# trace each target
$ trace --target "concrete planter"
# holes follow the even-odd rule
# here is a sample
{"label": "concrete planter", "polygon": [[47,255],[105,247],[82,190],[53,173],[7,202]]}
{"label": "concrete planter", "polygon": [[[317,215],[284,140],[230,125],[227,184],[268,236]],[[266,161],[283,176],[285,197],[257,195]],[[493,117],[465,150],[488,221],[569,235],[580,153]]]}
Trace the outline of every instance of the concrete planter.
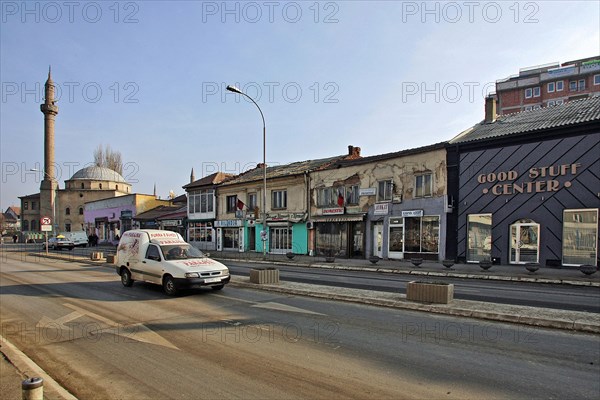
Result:
{"label": "concrete planter", "polygon": [[452,284],[411,281],[407,285],[407,289],[406,296],[407,300],[422,302],[449,304],[453,299],[454,285]]}
{"label": "concrete planter", "polygon": [[116,259],[116,256],[114,255],[107,255],[106,258],[106,262],[110,264],[114,264]]}
{"label": "concrete planter", "polygon": [[454,260],[453,260],[446,259],[442,261],[442,265],[447,268],[451,270],[454,264]]}
{"label": "concrete planter", "polygon": [[480,262],[479,260],[479,265],[483,270],[487,270],[491,268],[492,266],[492,261],[490,260],[481,260]]}
{"label": "concrete planter", "polygon": [[272,284],[279,283],[279,270],[275,268],[257,268],[250,270],[250,282],[258,284]]}
{"label": "concrete planter", "polygon": [[423,259],[421,258],[413,258],[409,261],[416,267],[421,267],[419,266],[423,263]]}
{"label": "concrete planter", "polygon": [[579,268],[580,271],[586,275],[590,275],[594,274],[597,270],[597,267],[592,265],[581,265]]}
{"label": "concrete planter", "polygon": [[96,261],[100,260],[104,258],[103,252],[99,252],[95,251],[93,252],[91,252],[90,256],[91,260]]}
{"label": "concrete planter", "polygon": [[369,260],[372,264],[375,264],[381,259],[377,256],[371,256],[370,255]]}

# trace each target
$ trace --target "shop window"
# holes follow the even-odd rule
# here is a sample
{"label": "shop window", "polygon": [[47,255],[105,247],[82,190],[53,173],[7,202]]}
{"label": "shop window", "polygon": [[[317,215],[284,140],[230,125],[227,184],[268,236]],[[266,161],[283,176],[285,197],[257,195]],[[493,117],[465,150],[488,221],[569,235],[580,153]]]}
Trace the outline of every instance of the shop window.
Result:
{"label": "shop window", "polygon": [[492,228],[492,214],[472,214],[467,216],[467,229],[468,233],[467,244],[467,262],[478,262],[484,260],[491,260]]}
{"label": "shop window", "polygon": [[416,175],[415,188],[415,198],[424,197],[432,197],[432,176],[431,172],[426,174]]}
{"label": "shop window", "polygon": [[287,208],[287,191],[285,190],[276,190],[272,192],[272,208],[275,209],[283,209]]}
{"label": "shop window", "polygon": [[383,180],[378,182],[378,186],[377,201],[391,201],[392,199],[393,187],[393,180],[389,179],[391,180]]}
{"label": "shop window", "polygon": [[563,215],[563,235],[562,246],[563,264],[573,266],[586,264],[597,265],[597,249],[596,245],[598,240],[598,209],[583,209],[581,210],[564,210]]}
{"label": "shop window", "polygon": [[404,226],[405,228],[405,236],[404,251],[406,252],[421,253],[439,253],[439,216],[423,216],[425,217],[405,218]]}
{"label": "shop window", "polygon": [[236,250],[239,248],[239,244],[240,236],[238,228],[222,228],[223,244],[223,248],[229,250]]}
{"label": "shop window", "polygon": [[213,241],[214,234],[212,223],[197,222],[195,223],[190,223],[188,227],[188,237],[190,241],[199,242],[203,242],[205,243]]}
{"label": "shop window", "polygon": [[347,223],[333,223],[320,223],[316,224],[316,249],[317,255],[326,256],[345,256],[347,249]]}
{"label": "shop window", "polygon": [[235,195],[231,195],[233,196],[226,196],[226,212],[229,213],[233,213],[236,211],[237,205],[237,196]]}

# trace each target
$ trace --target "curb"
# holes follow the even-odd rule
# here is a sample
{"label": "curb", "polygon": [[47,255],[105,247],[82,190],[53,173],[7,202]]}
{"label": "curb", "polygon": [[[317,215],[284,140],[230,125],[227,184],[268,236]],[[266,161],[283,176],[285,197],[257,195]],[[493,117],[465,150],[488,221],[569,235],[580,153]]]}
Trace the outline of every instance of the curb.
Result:
{"label": "curb", "polygon": [[[596,323],[579,320],[555,319],[489,311],[475,310],[464,308],[453,308],[446,305],[440,305],[424,303],[415,303],[404,300],[405,295],[399,295],[394,299],[378,298],[346,294],[332,293],[325,291],[321,292],[309,289],[286,288],[286,287],[267,284],[254,284],[237,278],[231,280],[229,284],[236,287],[247,288],[325,299],[393,308],[414,311],[428,312],[438,314],[510,323],[581,332],[600,334],[600,323]],[[327,286],[319,286],[325,288]]]}
{"label": "curb", "polygon": [[[62,399],[67,400],[76,400],[78,399],[64,388],[49,375],[38,365],[9,341],[1,335],[0,336],[1,351],[5,356],[14,366],[19,372],[28,377],[32,377],[34,376],[42,378],[44,382],[44,388],[54,392]],[[48,396],[45,389],[44,398],[52,398],[52,396]]]}

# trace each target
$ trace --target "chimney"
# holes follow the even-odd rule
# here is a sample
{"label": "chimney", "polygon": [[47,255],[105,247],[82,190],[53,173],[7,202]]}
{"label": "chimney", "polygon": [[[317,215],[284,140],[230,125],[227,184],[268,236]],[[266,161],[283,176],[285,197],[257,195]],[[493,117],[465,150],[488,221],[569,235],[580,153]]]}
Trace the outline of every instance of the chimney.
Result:
{"label": "chimney", "polygon": [[496,94],[491,94],[486,97],[485,102],[485,123],[489,124],[495,122],[496,120],[497,112],[496,114],[497,106]]}
{"label": "chimney", "polygon": [[352,159],[359,158],[361,157],[360,152],[361,152],[361,148],[359,147],[355,147],[352,145],[348,145],[348,155],[347,159]]}

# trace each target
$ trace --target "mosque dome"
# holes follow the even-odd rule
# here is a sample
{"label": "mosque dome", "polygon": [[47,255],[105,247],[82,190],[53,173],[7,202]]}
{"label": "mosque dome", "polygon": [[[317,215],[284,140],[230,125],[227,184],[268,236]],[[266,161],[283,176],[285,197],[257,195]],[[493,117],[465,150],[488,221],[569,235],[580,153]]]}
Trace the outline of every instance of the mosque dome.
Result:
{"label": "mosque dome", "polygon": [[127,183],[121,175],[115,171],[105,167],[94,166],[90,166],[82,169],[76,172],[69,180],[84,180],[103,181],[107,181],[119,183]]}

